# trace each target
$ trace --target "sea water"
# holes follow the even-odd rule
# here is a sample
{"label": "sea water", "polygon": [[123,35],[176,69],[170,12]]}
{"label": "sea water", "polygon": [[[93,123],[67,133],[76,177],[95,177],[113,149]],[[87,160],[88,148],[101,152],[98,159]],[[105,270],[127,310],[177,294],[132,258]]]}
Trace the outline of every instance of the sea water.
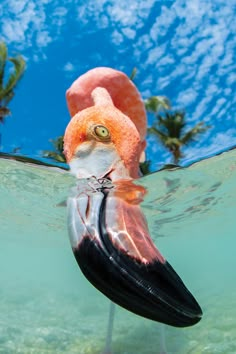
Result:
{"label": "sea water", "polygon": [[[0,348],[0,354],[41,354],[58,353],[97,354],[102,352],[105,342],[109,305],[109,301],[90,284],[82,275],[73,256],[67,234],[65,201],[75,181],[68,173],[58,168],[47,168],[15,161],[0,159]],[[236,354],[236,348],[236,149],[218,156],[204,160],[184,169],[164,170],[142,178],[136,182],[147,188],[148,194],[142,205],[143,210],[148,220],[150,232],[157,247],[182,278],[203,309],[203,317],[200,323],[190,328],[182,329],[165,326],[166,345],[168,353],[189,354]],[[114,327],[113,348],[114,354],[159,354],[162,326],[117,307]]]}

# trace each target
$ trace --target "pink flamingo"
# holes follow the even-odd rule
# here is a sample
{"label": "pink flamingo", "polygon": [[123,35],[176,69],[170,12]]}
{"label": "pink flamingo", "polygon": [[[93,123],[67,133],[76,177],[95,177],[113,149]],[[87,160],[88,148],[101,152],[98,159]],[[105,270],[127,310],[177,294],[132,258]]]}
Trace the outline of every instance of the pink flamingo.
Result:
{"label": "pink flamingo", "polygon": [[[95,68],[78,78],[67,92],[67,102],[72,118],[67,127],[64,140],[64,151],[72,173],[79,179],[88,179],[91,189],[84,193],[84,187],[77,187],[76,195],[68,199],[68,219],[70,239],[75,257],[83,273],[93,285],[114,302],[137,314],[150,319],[177,327],[191,326],[201,319],[202,311],[195,299],[174,270],[157,249],[151,239],[146,222],[139,205],[145,193],[144,188],[133,184],[132,179],[139,177],[139,162],[144,158],[146,127],[147,123],[144,105],[138,91],[134,85],[124,73],[108,68]],[[112,305],[107,340],[106,353],[110,352],[114,308]],[[93,183],[98,183],[99,188],[95,192]]]}

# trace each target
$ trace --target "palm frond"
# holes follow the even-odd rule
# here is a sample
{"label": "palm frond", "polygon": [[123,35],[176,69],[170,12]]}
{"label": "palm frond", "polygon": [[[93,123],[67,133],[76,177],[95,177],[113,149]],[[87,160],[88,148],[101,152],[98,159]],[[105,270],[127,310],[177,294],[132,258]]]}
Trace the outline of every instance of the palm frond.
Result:
{"label": "palm frond", "polygon": [[135,66],[132,70],[132,71],[129,78],[130,78],[131,81],[133,81],[136,76],[137,72],[137,68]]}
{"label": "palm frond", "polygon": [[9,58],[9,62],[10,60],[14,65],[14,71],[10,76],[3,91],[4,95],[6,96],[13,90],[20,79],[24,73],[26,64],[24,59],[22,56],[18,55],[19,56]]}
{"label": "palm frond", "polygon": [[50,141],[54,147],[55,150],[60,153],[63,153],[64,147],[64,136],[60,136],[55,139],[51,139]]}
{"label": "palm frond", "polygon": [[168,140],[168,135],[167,135],[163,132],[157,128],[155,127],[150,127],[152,128],[148,128],[148,130],[147,130],[149,134],[153,134],[154,135],[165,145],[166,145],[166,141]]}
{"label": "palm frond", "polygon": [[8,108],[3,106],[4,107],[0,107],[0,123],[4,123],[5,117],[9,116],[10,114],[11,116],[11,112],[9,108],[8,110]]}
{"label": "palm frond", "polygon": [[171,104],[168,98],[164,96],[153,96],[145,100],[144,101],[145,107],[147,111],[153,113],[157,113],[164,110],[164,111],[167,110],[171,109]]}
{"label": "palm frond", "polygon": [[209,126],[204,125],[204,122],[200,122],[195,126],[184,134],[184,135],[181,139],[181,143],[184,145],[186,145],[195,140],[195,137],[203,133],[209,129],[211,127]]}
{"label": "palm frond", "polygon": [[43,152],[43,157],[50,158],[56,161],[64,163],[65,161],[66,163],[66,160],[64,156],[55,152],[46,150],[44,151]]}
{"label": "palm frond", "polygon": [[150,169],[151,161],[149,160],[147,160],[139,164],[140,169],[143,175],[146,175],[151,173]]}
{"label": "palm frond", "polygon": [[170,137],[179,139],[181,135],[181,133],[185,125],[186,125],[185,120],[185,113],[181,111],[175,111],[177,112],[169,113],[171,112],[166,112],[164,116],[158,115],[157,120],[158,118],[158,126],[164,128]]}
{"label": "palm frond", "polygon": [[0,44],[0,91],[1,91],[3,84],[3,80],[5,68],[7,57],[7,48],[5,43],[1,41]]}
{"label": "palm frond", "polygon": [[2,100],[2,102],[6,107],[10,101],[11,101],[15,94],[14,95],[14,91],[10,91],[6,96],[5,94]]}
{"label": "palm frond", "polygon": [[43,156],[47,158],[50,158],[56,161],[61,162],[66,162],[66,159],[64,153],[64,136],[60,136],[54,139],[50,139],[50,143],[51,142],[53,146],[55,151],[51,151],[47,150],[43,151]]}

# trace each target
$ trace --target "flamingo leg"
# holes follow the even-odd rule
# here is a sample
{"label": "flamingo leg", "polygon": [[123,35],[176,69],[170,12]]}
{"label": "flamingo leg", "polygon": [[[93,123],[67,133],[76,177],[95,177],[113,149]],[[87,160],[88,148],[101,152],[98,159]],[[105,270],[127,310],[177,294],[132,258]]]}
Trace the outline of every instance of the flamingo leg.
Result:
{"label": "flamingo leg", "polygon": [[110,302],[109,316],[108,321],[107,331],[106,340],[105,348],[103,352],[103,354],[112,354],[112,341],[113,327],[114,323],[115,309],[115,304],[112,302]]}
{"label": "flamingo leg", "polygon": [[160,354],[167,354],[166,343],[166,339],[165,330],[166,326],[162,324],[160,326]]}

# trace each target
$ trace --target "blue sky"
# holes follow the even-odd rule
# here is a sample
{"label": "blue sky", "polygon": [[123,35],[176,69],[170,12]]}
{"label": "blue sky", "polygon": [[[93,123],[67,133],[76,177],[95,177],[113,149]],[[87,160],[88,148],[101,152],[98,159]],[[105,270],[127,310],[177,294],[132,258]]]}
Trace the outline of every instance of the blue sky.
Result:
{"label": "blue sky", "polygon": [[[213,127],[199,141],[186,149],[183,164],[197,159],[214,154],[236,144],[235,90],[236,86],[235,54],[236,12],[236,1],[202,0],[187,1],[125,0],[99,0],[95,1],[87,0],[0,0],[0,39],[7,43],[10,56],[20,52],[27,60],[27,69],[17,89],[16,95],[11,104],[12,116],[7,118],[4,126],[0,127],[2,134],[2,150],[10,152],[15,146],[21,146],[23,154],[38,157],[43,149],[50,149],[49,139],[62,135],[69,120],[65,99],[65,91],[78,76],[95,66],[109,66],[123,71],[129,75],[134,66],[139,69],[135,82],[143,97],[147,98],[151,95],[166,95],[171,101],[174,108],[184,108],[190,125],[202,120]],[[170,156],[153,138],[149,138],[147,154],[154,162],[154,169],[170,160]],[[153,117],[149,117],[150,125]]]}

